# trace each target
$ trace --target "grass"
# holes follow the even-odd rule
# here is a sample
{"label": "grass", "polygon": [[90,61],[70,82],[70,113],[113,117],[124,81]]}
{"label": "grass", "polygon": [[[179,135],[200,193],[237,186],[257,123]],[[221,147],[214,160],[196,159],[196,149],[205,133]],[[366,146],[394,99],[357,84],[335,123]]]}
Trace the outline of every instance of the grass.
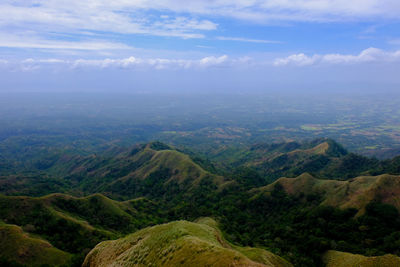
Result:
{"label": "grass", "polygon": [[136,205],[132,202],[117,202],[99,194],[86,197],[79,198],[61,194],[54,194],[42,197],[26,197],[0,196],[0,219],[3,223],[18,225],[31,234],[49,241],[58,249],[72,253],[81,253],[92,248],[101,241],[120,237],[125,234],[130,233],[138,229],[158,222],[157,210],[152,209],[153,214],[147,214],[145,210],[150,204],[144,201],[139,205],[143,209],[139,211],[135,209]]}
{"label": "grass", "polygon": [[316,146],[309,149],[297,149],[287,153],[290,156],[295,156],[299,158],[312,155],[320,155],[325,154],[328,150],[330,146],[328,142],[324,142],[322,143],[321,143]]}
{"label": "grass", "polygon": [[351,267],[355,266],[372,267],[387,267],[400,266],[400,257],[393,255],[389,254],[382,256],[367,257],[362,255],[348,253],[336,251],[331,251],[326,252],[323,256],[323,260],[327,267]]}
{"label": "grass", "polygon": [[31,236],[25,232],[18,226],[6,224],[0,224],[0,258],[4,258],[10,261],[29,266],[39,266],[45,264],[52,266],[59,266],[67,263],[71,258],[71,254],[65,252],[53,247],[50,243],[41,239]]}
{"label": "grass", "polygon": [[384,203],[392,205],[396,207],[400,212],[400,199],[397,197],[400,193],[400,177],[392,175],[366,176],[357,177],[347,181],[329,180],[315,178],[309,174],[305,173],[295,178],[281,178],[271,184],[252,191],[261,193],[262,192],[268,193],[272,191],[276,183],[281,184],[287,193],[293,195],[308,194],[318,194],[322,196],[322,201],[321,205],[331,206],[341,208],[356,208],[359,212],[358,216],[363,213],[366,205],[372,201],[378,198]]}
{"label": "grass", "polygon": [[153,172],[162,166],[166,166],[170,168],[173,173],[177,173],[174,178],[180,183],[184,181],[184,179],[189,177],[194,180],[203,177],[206,173],[201,167],[196,164],[186,155],[176,151],[170,150],[161,150],[163,151],[158,151],[154,154],[149,163],[142,168],[139,169],[136,173],[138,177],[147,178],[149,174]]}
{"label": "grass", "polygon": [[125,266],[293,266],[279,257],[262,249],[244,248],[233,246],[224,239],[216,226],[216,222],[209,218],[200,218],[197,223],[185,221],[177,221],[144,229],[120,239],[112,241],[106,241],[99,244],[89,253],[85,260],[84,266],[108,266],[112,265]]}
{"label": "grass", "polygon": [[136,179],[145,180],[158,171],[166,169],[170,172],[169,176],[167,180],[163,181],[163,185],[167,185],[172,182],[175,182],[180,185],[185,184],[186,189],[194,188],[199,184],[201,180],[207,177],[212,177],[213,182],[218,186],[222,186],[226,182],[223,177],[211,173],[205,170],[191,159],[188,155],[182,153],[175,150],[166,149],[164,150],[155,151],[149,148],[145,148],[143,152],[136,154],[133,160],[139,160],[135,157],[142,157],[145,153],[147,159],[139,168],[125,176],[113,182],[112,184],[123,183],[129,183],[129,179]]}

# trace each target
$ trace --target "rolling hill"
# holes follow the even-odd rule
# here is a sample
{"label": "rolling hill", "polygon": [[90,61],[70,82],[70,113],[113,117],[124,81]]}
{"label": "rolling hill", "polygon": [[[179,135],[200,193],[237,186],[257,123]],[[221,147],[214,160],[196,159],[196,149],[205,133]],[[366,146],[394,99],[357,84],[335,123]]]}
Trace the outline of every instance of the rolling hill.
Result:
{"label": "rolling hill", "polygon": [[80,195],[100,193],[116,199],[129,199],[146,196],[154,198],[172,198],[183,192],[190,195],[201,183],[211,183],[216,189],[228,185],[232,181],[221,176],[211,173],[195,162],[187,155],[159,142],[153,142],[148,144],[133,146],[135,147],[102,155],[76,156],[66,154],[57,158],[54,162],[38,173],[33,173],[22,175],[11,175],[0,177],[0,193],[11,195],[21,193],[28,195],[39,196],[57,192]]}
{"label": "rolling hill", "polygon": [[327,251],[323,256],[324,263],[326,264],[326,267],[350,267],[354,266],[377,267],[387,267],[400,266],[400,257],[395,256],[389,254],[381,256],[368,257],[361,255],[342,252],[336,251]]}
{"label": "rolling hill", "polygon": [[[120,237],[145,226],[163,222],[159,215],[159,209],[154,203],[143,198],[122,202],[117,202],[99,194],[79,198],[61,194],[54,194],[43,197],[0,196],[0,220],[7,224],[1,225],[2,239],[2,245],[13,244],[15,251],[27,251],[27,261],[35,261],[34,256],[28,257],[31,253],[29,247],[34,251],[43,250],[43,255],[52,254],[65,255],[61,259],[73,254],[77,256],[85,254],[100,241]],[[6,259],[19,262],[8,254],[2,254]],[[33,239],[28,235],[32,235],[40,239]]]}
{"label": "rolling hill", "polygon": [[288,177],[293,178],[307,172],[315,177],[323,179],[348,180],[358,176],[370,176],[388,173],[393,174],[400,174],[400,161],[396,158],[390,160],[380,161],[349,153],[341,146],[332,140],[328,139],[318,139],[313,141],[304,143],[291,142],[276,144],[258,144],[231,156],[229,163],[225,162],[210,162],[206,160],[202,160],[194,153],[186,153],[165,144],[158,142],[137,145],[129,148],[121,149],[114,148],[102,154],[83,155],[61,154],[55,155],[51,161],[41,165],[40,169],[32,167],[30,171],[25,170],[18,174],[0,175],[0,193],[11,195],[21,195],[41,196],[51,193],[65,193],[78,196],[97,193],[101,193],[115,199],[125,200],[144,196],[154,198],[170,200],[183,192],[189,196],[202,184],[211,184],[214,190],[219,190],[236,183],[252,188],[262,186],[272,182],[281,177]]}
{"label": "rolling hill", "polygon": [[[231,164],[237,165],[216,170],[220,163],[210,162],[191,152],[184,152],[159,142],[154,142],[123,149],[113,149],[102,154],[82,155],[63,154],[42,162],[39,169],[10,174],[0,173],[0,197],[0,221],[20,236],[39,239],[46,243],[51,253],[62,253],[73,262],[78,262],[97,244],[105,240],[120,239],[101,243],[98,248],[107,245],[103,253],[110,253],[110,259],[121,261],[108,244],[116,244],[116,248],[134,238],[142,235],[152,241],[152,231],[158,227],[172,227],[170,231],[180,233],[182,229],[195,239],[201,239],[212,255],[226,259],[233,264],[258,264],[271,265],[271,254],[255,247],[265,248],[288,259],[294,264],[300,266],[313,266],[321,263],[321,255],[327,250],[338,250],[367,255],[399,254],[397,242],[400,236],[400,176],[382,173],[397,173],[399,164],[398,159],[379,161],[349,153],[331,139],[319,139],[308,143],[257,144],[240,156],[232,155]],[[207,215],[216,218],[223,234],[217,235],[222,241],[224,236],[228,241],[216,244],[208,235],[197,236],[197,228],[210,227],[219,233],[214,224],[188,222]],[[167,247],[186,241],[180,237],[168,237]],[[181,257],[179,253],[190,253],[183,250],[177,254],[166,252],[167,260]],[[142,228],[183,219],[168,226],[164,224],[143,230]],[[140,256],[133,261],[149,261],[148,254]],[[127,246],[126,253],[134,253],[136,248]],[[153,249],[152,245],[143,243],[142,249]],[[5,242],[12,241],[13,235],[5,235]],[[24,240],[17,249],[25,251]],[[7,253],[4,260],[15,261]],[[198,260],[209,260],[201,255]],[[343,237],[342,232],[352,233]],[[34,262],[34,258],[25,260]],[[171,264],[180,264],[171,260]]]}
{"label": "rolling hill", "polygon": [[[57,266],[66,265],[71,262],[72,255],[54,247],[48,242],[37,237],[32,236],[28,233],[24,232],[22,228],[15,225],[1,224],[0,225],[0,265],[5,266],[15,264],[30,266],[40,266],[46,264],[52,266]],[[3,262],[1,262],[2,258]]]}
{"label": "rolling hill", "polygon": [[296,178],[280,178],[275,182],[267,186],[253,190],[253,192],[272,192],[276,184],[280,184],[288,194],[297,196],[313,194],[319,196],[321,205],[337,207],[343,209],[350,208],[354,208],[358,210],[359,214],[364,212],[367,205],[372,202],[377,202],[389,204],[395,207],[400,211],[400,176],[389,175],[369,176],[362,176],[344,181],[319,179],[315,178],[309,174],[305,173]]}
{"label": "rolling hill", "polygon": [[292,265],[283,259],[267,251],[260,249],[236,247],[231,245],[224,239],[216,226],[216,222],[208,218],[204,218],[196,223],[185,221],[177,221],[148,228],[142,230],[118,240],[110,241],[106,241],[99,244],[88,254],[83,265],[84,267],[117,266],[233,266],[265,266],[288,267]]}
{"label": "rolling hill", "polygon": [[331,179],[348,179],[362,175],[372,175],[388,173],[395,174],[399,174],[398,162],[392,161],[380,161],[376,159],[369,158],[352,153],[350,153],[333,140],[326,138],[321,138],[308,142],[290,142],[270,144],[266,144],[262,143],[253,145],[228,156],[221,157],[215,157],[216,161],[221,160],[221,166],[228,166],[227,168],[233,170],[243,168],[248,168],[256,171],[266,182],[272,182],[281,177],[297,177],[303,173],[307,172],[318,178]]}

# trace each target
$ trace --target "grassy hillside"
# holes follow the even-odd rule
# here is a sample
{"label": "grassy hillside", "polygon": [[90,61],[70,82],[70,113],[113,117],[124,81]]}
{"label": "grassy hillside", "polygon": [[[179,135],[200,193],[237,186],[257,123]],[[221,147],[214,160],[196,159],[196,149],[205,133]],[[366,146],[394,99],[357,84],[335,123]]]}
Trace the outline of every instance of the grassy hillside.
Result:
{"label": "grassy hillside", "polygon": [[101,193],[115,199],[125,200],[145,196],[156,198],[174,198],[178,193],[183,192],[190,195],[201,183],[211,183],[214,187],[218,188],[231,181],[205,170],[188,155],[178,151],[160,142],[153,142],[142,145],[138,145],[122,151],[114,151],[100,155],[78,156],[68,154],[56,157],[52,162],[38,172],[23,176],[11,175],[0,177],[0,192],[10,195],[23,194],[38,196],[54,192],[62,192],[77,195],[82,195],[94,193]]}
{"label": "grassy hillside", "polygon": [[102,242],[93,249],[87,256],[83,265],[87,267],[116,265],[121,266],[219,266],[288,266],[293,266],[281,258],[264,250],[259,249],[232,247],[228,242],[224,240],[219,231],[215,226],[215,222],[210,221],[210,219],[203,220],[196,223],[182,221],[178,221],[147,228],[118,240]]}
{"label": "grassy hillside", "polygon": [[33,237],[22,230],[22,228],[15,225],[4,224],[0,223],[0,261],[3,260],[3,266],[10,264],[18,264],[30,266],[40,266],[44,264],[47,264],[51,266],[57,266],[69,264],[71,259],[71,255],[54,247],[48,242],[37,237]]}
{"label": "grassy hillside", "polygon": [[[143,198],[124,202],[117,202],[99,194],[94,195],[82,198],[78,198],[62,194],[54,194],[38,198],[17,196],[19,197],[5,196],[0,196],[0,220],[8,224],[12,224],[22,228],[25,232],[39,237],[52,245],[59,250],[73,254],[77,256],[84,255],[100,241],[120,237],[125,234],[147,226],[163,222],[160,216],[161,212],[156,204]],[[2,240],[5,244],[13,242],[13,235],[5,235]],[[3,256],[7,259],[13,260],[13,258],[8,258],[8,254]]]}
{"label": "grassy hillside", "polygon": [[282,178],[270,185],[250,190],[244,193],[225,198],[219,206],[223,211],[221,220],[224,231],[230,240],[242,244],[268,247],[271,251],[280,255],[285,255],[290,261],[299,266],[320,266],[320,256],[325,250],[332,249],[367,255],[383,255],[389,253],[399,255],[399,250],[400,224],[399,210],[397,204],[400,198],[398,192],[400,179],[398,176],[384,175],[373,177],[361,177],[345,181],[317,179],[308,174],[304,174],[297,178]]}
{"label": "grassy hillside", "polygon": [[341,145],[330,139],[322,138],[307,142],[301,143],[295,142],[291,142],[272,144],[257,144],[241,150],[230,155],[224,155],[222,162],[234,171],[237,169],[248,168],[258,173],[264,179],[265,183],[273,181],[281,177],[295,177],[305,172],[310,173],[316,177],[328,179],[347,179],[366,174],[382,174],[386,172],[394,173],[388,170],[398,170],[398,163],[386,161],[384,162],[347,152]]}
{"label": "grassy hillside", "polygon": [[115,199],[125,200],[144,196],[161,199],[171,199],[181,192],[186,192],[190,195],[192,191],[197,189],[199,184],[206,183],[211,184],[218,190],[234,183],[238,183],[248,189],[265,185],[281,177],[296,177],[307,171],[316,178],[346,180],[359,176],[377,175],[386,173],[395,174],[399,173],[399,159],[380,161],[349,153],[337,143],[329,139],[318,139],[313,141],[304,143],[291,142],[278,144],[262,144],[254,145],[237,153],[226,155],[228,159],[224,159],[214,163],[221,168],[216,169],[213,163],[205,160],[193,153],[186,154],[160,142],[137,145],[127,149],[115,149],[99,154],[86,155],[58,154],[41,166],[18,174],[0,175],[0,192],[9,195],[21,195],[42,196],[50,193],[61,192],[76,195],[83,195],[97,193],[101,193]]}
{"label": "grassy hillside", "polygon": [[355,266],[372,267],[387,267],[400,266],[400,257],[388,254],[383,256],[368,257],[361,255],[342,252],[336,251],[327,251],[323,256],[323,260],[327,267],[351,267]]}
{"label": "grassy hillside", "polygon": [[296,178],[281,178],[269,185],[258,189],[253,190],[253,192],[272,192],[276,184],[280,184],[288,194],[297,196],[306,195],[314,195],[319,198],[321,205],[331,206],[344,209],[349,208],[355,208],[361,213],[365,212],[365,207],[370,203],[375,201],[392,205],[400,211],[400,176],[389,175],[369,176],[363,176],[354,178],[346,181],[330,180],[323,180],[315,178],[309,174],[303,174]]}
{"label": "grassy hillside", "polygon": [[[237,155],[232,155],[232,162],[238,162],[238,168],[234,170],[227,168],[216,172],[211,163],[158,142],[135,146],[128,149],[115,149],[101,155],[75,156],[67,154],[55,157],[40,166],[40,172],[7,175],[0,177],[0,192],[12,195],[37,195],[41,197],[13,196],[0,196],[0,221],[21,227],[26,233],[45,240],[55,248],[81,258],[100,241],[118,238],[149,226],[183,219],[190,221],[207,216],[217,218],[224,235],[231,243],[229,253],[237,253],[251,261],[262,263],[266,259],[272,261],[272,254],[252,247],[262,247],[289,260],[298,266],[318,266],[321,262],[321,254],[327,250],[338,250],[367,255],[400,254],[398,241],[400,237],[400,177],[389,174],[373,176],[367,174],[388,169],[396,170],[397,159],[381,162],[348,153],[340,146],[327,138],[307,143],[260,144],[241,156],[242,161],[238,161]],[[268,179],[283,172],[298,178],[280,178],[266,186]],[[200,223],[215,229],[215,225],[206,219]],[[312,170],[309,174],[293,175],[304,170]],[[332,172],[337,179],[328,179],[327,173]],[[268,177],[261,175],[263,169],[270,173]],[[44,195],[48,191],[65,192]],[[353,178],[359,172],[364,175]]]}
{"label": "grassy hillside", "polygon": [[[202,182],[207,181],[211,182],[217,188],[221,186],[229,181],[220,176],[208,172],[192,161],[190,157],[182,153],[175,150],[169,150],[155,151],[147,147],[135,157],[131,160],[135,162],[139,161],[144,162],[135,169],[123,176],[115,180],[104,186],[104,192],[114,195],[126,196],[130,197],[147,196],[158,198],[162,197],[171,198],[183,192],[189,194],[199,186]],[[140,160],[144,157],[149,158],[145,161]]]}

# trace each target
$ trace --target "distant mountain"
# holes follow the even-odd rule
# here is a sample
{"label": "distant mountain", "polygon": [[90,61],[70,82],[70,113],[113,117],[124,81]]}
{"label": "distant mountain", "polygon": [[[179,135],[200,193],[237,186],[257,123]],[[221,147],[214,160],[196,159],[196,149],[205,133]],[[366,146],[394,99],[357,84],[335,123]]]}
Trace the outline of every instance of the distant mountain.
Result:
{"label": "distant mountain", "polygon": [[229,161],[224,160],[224,164],[234,172],[243,172],[243,168],[249,169],[255,171],[266,183],[272,182],[281,177],[296,177],[306,172],[318,178],[344,180],[356,177],[362,175],[374,175],[387,173],[396,174],[400,174],[400,160],[391,160],[381,161],[352,153],[347,152],[341,145],[330,139],[325,138],[321,138],[312,141],[303,143],[293,142],[270,144],[257,144],[233,154]]}
{"label": "distant mountain", "polygon": [[[18,173],[0,176],[0,192],[9,195],[20,194],[39,196],[57,192],[79,195],[101,193],[116,199],[128,199],[145,196],[171,199],[184,192],[189,195],[200,186],[207,185],[212,190],[216,190],[239,183],[247,188],[259,187],[272,182],[281,177],[296,177],[306,172],[318,178],[325,179],[347,180],[359,176],[377,175],[386,173],[393,174],[400,174],[400,157],[382,161],[347,152],[342,146],[330,139],[317,139],[310,142],[303,143],[291,142],[276,144],[259,144],[231,155],[229,162],[211,162],[191,152],[179,150],[159,142],[137,145],[131,148],[119,149],[115,148],[102,154],[93,154],[87,156],[68,154],[54,156],[51,161],[41,165],[40,169],[34,168],[29,172],[25,169]],[[35,164],[42,161],[38,160]]]}
{"label": "distant mountain", "polygon": [[11,195],[21,193],[29,195],[38,196],[56,192],[70,193],[76,195],[81,195],[95,193],[102,193],[108,196],[119,199],[130,199],[145,196],[156,198],[172,198],[184,193],[189,194],[198,187],[207,184],[215,190],[233,182],[221,176],[211,173],[195,162],[187,155],[159,142],[153,142],[110,154],[82,156],[66,155],[58,157],[53,163],[39,173],[16,175],[0,176],[0,192]]}
{"label": "distant mountain", "polygon": [[321,205],[336,207],[343,209],[350,208],[354,208],[358,210],[360,214],[364,212],[367,205],[372,202],[376,202],[389,204],[395,207],[400,211],[400,176],[388,175],[386,174],[378,176],[364,176],[358,177],[345,181],[318,179],[309,174],[305,173],[296,178],[280,178],[275,182],[264,187],[251,190],[255,193],[261,193],[263,192],[268,194],[272,192],[277,184],[281,185],[287,194],[298,197],[303,196],[313,196],[318,199]]}
{"label": "distant mountain", "polygon": [[[17,251],[24,251],[26,241],[15,242],[15,236],[40,239],[51,247],[50,253],[67,255],[59,258],[80,265],[84,257],[98,242],[119,238],[149,226],[183,219],[189,221],[208,216],[215,218],[230,245],[229,253],[242,253],[236,258],[242,262],[249,261],[268,265],[266,261],[253,258],[255,249],[248,253],[240,246],[262,247],[284,257],[299,266],[315,266],[322,264],[321,255],[328,250],[337,250],[368,255],[398,254],[398,241],[400,233],[400,157],[382,161],[349,153],[331,139],[318,139],[307,143],[290,142],[278,144],[259,144],[232,154],[229,161],[213,161],[188,150],[180,149],[158,142],[142,144],[127,148],[114,148],[101,154],[83,155],[55,153],[52,158],[38,159],[26,165],[33,169],[0,173],[0,218],[0,222],[17,234],[4,235],[4,243],[11,242]],[[15,262],[14,258],[7,254],[1,255],[0,262]],[[176,227],[185,228],[192,223],[184,222]],[[126,241],[128,237],[115,242],[118,246]],[[168,246],[183,241],[172,239]],[[127,253],[135,249],[126,247]],[[28,257],[26,262],[36,260]],[[145,260],[146,256],[134,260]]]}
{"label": "distant mountain", "polygon": [[[203,183],[209,183],[216,189],[230,182],[221,176],[213,174],[205,170],[191,159],[188,155],[182,153],[162,143],[157,142],[139,146],[128,151],[121,153],[114,157],[108,159],[92,157],[79,161],[72,159],[65,162],[69,169],[60,171],[63,175],[68,174],[65,179],[75,182],[83,192],[88,192],[92,193],[101,192],[115,198],[132,198],[145,196],[149,196],[155,198],[172,198],[179,194],[189,194]],[[53,172],[60,170],[59,165],[65,165],[62,163],[58,163],[49,171]]]}
{"label": "distant mountain", "polygon": [[88,254],[83,265],[85,267],[118,266],[227,266],[249,266],[259,267],[263,266],[278,267],[290,267],[292,265],[280,257],[262,249],[235,246],[226,241],[217,227],[215,221],[209,218],[203,218],[196,223],[185,221],[177,221],[144,229],[120,239],[112,241],[106,241],[99,244]]}

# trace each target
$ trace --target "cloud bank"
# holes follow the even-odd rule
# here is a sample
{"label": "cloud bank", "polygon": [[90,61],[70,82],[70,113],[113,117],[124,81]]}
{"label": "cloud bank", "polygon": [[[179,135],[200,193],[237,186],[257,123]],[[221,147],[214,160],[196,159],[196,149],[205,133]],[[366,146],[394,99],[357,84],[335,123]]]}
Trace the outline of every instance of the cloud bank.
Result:
{"label": "cloud bank", "polygon": [[273,65],[278,66],[294,65],[295,66],[305,66],[321,64],[354,64],[374,62],[386,63],[391,62],[400,62],[400,50],[392,52],[385,51],[377,48],[369,48],[364,50],[357,55],[331,54],[320,55],[316,54],[311,56],[308,56],[303,53],[290,55],[284,58],[278,58],[274,60]]}
{"label": "cloud bank", "polygon": [[226,68],[239,65],[237,63],[245,64],[249,63],[250,59],[245,57],[241,58],[232,59],[225,55],[220,56],[210,56],[199,59],[174,59],[152,58],[140,58],[131,56],[126,58],[116,59],[104,58],[106,59],[85,59],[67,60],[54,58],[44,59],[34,59],[30,58],[20,61],[14,62],[10,62],[6,60],[0,59],[0,66],[7,66],[16,71],[20,70],[25,71],[34,71],[43,68],[56,70],[69,69],[120,69],[143,70],[162,70],[203,69],[219,67],[217,68]]}
{"label": "cloud bank", "polygon": [[220,67],[226,67],[234,63],[235,60],[229,59],[227,55],[224,55],[219,57],[211,56],[207,57],[197,60],[175,59],[160,59],[162,58],[146,59],[132,57],[121,59],[88,60],[82,59],[76,60],[72,62],[68,62],[73,68],[86,67],[111,68],[139,68],[148,69],[148,68],[160,70],[165,69],[184,69],[197,68]]}
{"label": "cloud bank", "polygon": [[355,55],[334,53],[321,55],[320,54],[308,55],[302,53],[290,55],[286,57],[269,60],[259,60],[249,57],[240,57],[234,58],[227,55],[216,56],[212,55],[197,59],[179,59],[157,58],[144,58],[132,56],[123,58],[85,59],[78,59],[72,60],[55,58],[41,59],[34,59],[30,58],[19,61],[11,61],[4,59],[0,59],[0,66],[9,66],[16,70],[20,69],[25,71],[36,70],[43,67],[58,69],[77,69],[81,68],[100,69],[121,69],[144,70],[175,70],[190,69],[197,70],[209,68],[242,68],[253,67],[262,68],[268,66],[279,68],[287,66],[293,66],[300,67],[322,65],[349,65],[353,64],[362,65],[373,63],[384,64],[400,62],[400,50],[394,51],[387,51],[376,48],[368,48]]}

